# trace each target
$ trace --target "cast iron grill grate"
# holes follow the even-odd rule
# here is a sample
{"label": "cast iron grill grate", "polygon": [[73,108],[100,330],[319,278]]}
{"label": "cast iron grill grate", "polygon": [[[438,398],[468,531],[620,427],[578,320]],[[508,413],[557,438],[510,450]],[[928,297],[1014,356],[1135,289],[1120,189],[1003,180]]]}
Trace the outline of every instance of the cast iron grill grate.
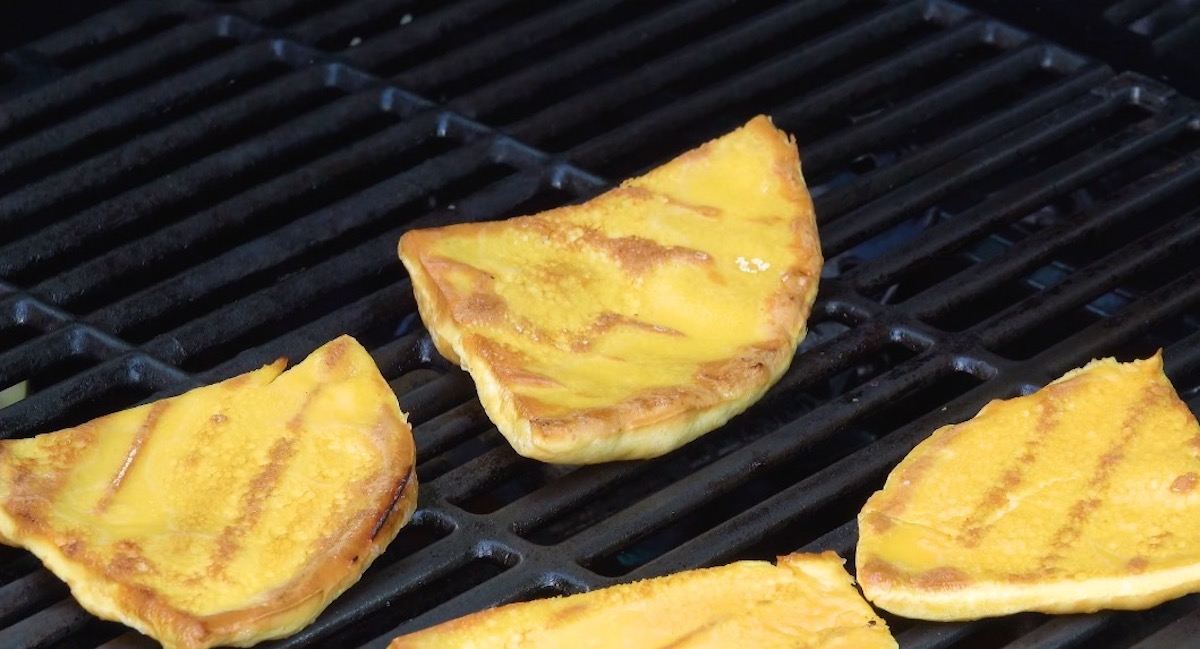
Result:
{"label": "cast iron grill grate", "polygon": [[[343,331],[356,336],[372,351],[416,428],[422,508],[382,558],[310,628],[271,647],[384,646],[393,635],[498,603],[566,593],[688,568],[805,549],[834,549],[852,558],[856,510],[906,452],[939,425],[968,418],[987,400],[1026,392],[1097,355],[1131,358],[1165,348],[1168,372],[1194,410],[1200,405],[1200,283],[1190,262],[1200,247],[1195,207],[1188,200],[1200,186],[1197,105],[1146,79],[1125,74],[947,2],[773,2],[576,0],[548,10],[525,0],[380,1],[249,0],[221,3],[132,2],[6,55],[0,135],[0,390],[14,386],[28,396],[0,409],[3,436],[30,436],[253,368],[282,355],[297,359]],[[585,199],[619,176],[647,168],[762,111],[799,138],[828,261],[808,337],[789,372],[764,399],[721,430],[656,461],[579,468],[547,466],[515,456],[484,415],[468,378],[439,359],[419,321],[394,243],[410,227],[512,216]],[[1200,600],[1190,596],[1145,612],[1056,617],[1025,615],[960,625],[889,620],[904,647],[1129,647],[1168,640],[1194,627]],[[54,578],[25,552],[0,553],[0,647],[147,647],[146,639],[83,613]]]}

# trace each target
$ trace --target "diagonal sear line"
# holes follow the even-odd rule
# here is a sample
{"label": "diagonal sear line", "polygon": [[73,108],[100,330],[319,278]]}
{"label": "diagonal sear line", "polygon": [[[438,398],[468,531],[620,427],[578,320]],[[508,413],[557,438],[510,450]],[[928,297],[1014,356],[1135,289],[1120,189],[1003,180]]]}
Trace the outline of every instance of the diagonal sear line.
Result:
{"label": "diagonal sear line", "polygon": [[1055,428],[1060,412],[1059,408],[1052,398],[1054,393],[1060,390],[1060,386],[1047,386],[1050,398],[1041,405],[1041,411],[1034,433],[1025,441],[1021,454],[1002,474],[1001,480],[990,489],[982,500],[978,502],[962,525],[962,532],[957,540],[968,548],[977,548],[996,521],[988,519],[1007,502],[1007,496],[1023,483],[1030,469],[1036,461],[1038,452]]}

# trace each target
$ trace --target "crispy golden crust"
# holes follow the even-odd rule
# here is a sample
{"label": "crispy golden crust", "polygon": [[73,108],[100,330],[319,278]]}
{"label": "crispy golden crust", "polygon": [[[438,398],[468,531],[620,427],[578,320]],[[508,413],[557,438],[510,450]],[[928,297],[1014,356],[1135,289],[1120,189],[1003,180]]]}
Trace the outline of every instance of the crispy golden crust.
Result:
{"label": "crispy golden crust", "polygon": [[1033,395],[987,404],[973,420],[940,429],[911,452],[891,474],[883,490],[871,496],[859,516],[858,576],[866,597],[888,611],[914,618],[941,620],[971,619],[1025,611],[1060,613],[1090,612],[1105,608],[1142,609],[1200,589],[1200,494],[1195,489],[1200,473],[1200,425],[1163,374],[1161,356],[1122,365],[1109,358],[1072,371]]}
{"label": "crispy golden crust", "polygon": [[754,647],[758,649],[884,649],[897,647],[885,624],[862,599],[836,553],[796,554],[780,557],[776,566],[761,561],[745,561],[713,568],[695,570],[570,596],[513,604],[472,614],[428,629],[394,639],[389,649],[442,649],[485,646],[500,649],[532,649],[566,647],[581,649],[616,647],[695,649],[710,647]]}
{"label": "crispy golden crust", "polygon": [[787,369],[815,299],[822,261],[815,220],[794,143],[761,116],[731,134],[689,152],[586,203],[501,222],[465,224],[407,232],[400,241],[399,255],[410,275],[420,312],[440,353],[471,372],[488,415],[520,454],[550,462],[585,463],[658,456],[716,428],[757,400]]}
{"label": "crispy golden crust", "polygon": [[416,506],[415,451],[410,428],[391,391],[365,350],[349,337],[341,337],[313,353],[307,360],[283,374],[284,361],[177,397],[99,418],[73,429],[0,444],[0,534],[5,543],[26,547],[67,583],[82,606],[100,617],[120,621],[157,639],[167,648],[199,649],[219,645],[249,646],[263,640],[289,635],[311,622],[329,602],[355,582],[410,518]]}

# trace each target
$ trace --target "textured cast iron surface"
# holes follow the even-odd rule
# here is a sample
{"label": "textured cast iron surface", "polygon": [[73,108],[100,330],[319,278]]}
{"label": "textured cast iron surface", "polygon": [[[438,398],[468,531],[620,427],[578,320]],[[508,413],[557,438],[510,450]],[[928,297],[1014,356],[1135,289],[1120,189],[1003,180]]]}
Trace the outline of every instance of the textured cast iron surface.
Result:
{"label": "textured cast iron surface", "polygon": [[[531,0],[250,0],[220,3],[179,1],[128,3],[3,55],[0,65],[0,388],[24,382],[31,396],[0,410],[0,436],[30,436],[248,370],[283,355],[296,360],[337,334],[351,333],[369,347],[415,425],[422,483],[419,512],[385,555],[312,626],[272,647],[383,646],[395,635],[502,602],[572,592],[704,565],[828,547],[852,558],[857,509],[904,454],[939,425],[968,418],[987,400],[1027,392],[1095,356],[1142,357],[1164,347],[1168,372],[1194,410],[1200,403],[1200,220],[1192,198],[1200,187],[1197,106],[1155,82],[1121,73],[947,2],[838,2],[573,0],[546,7]],[[808,337],[787,374],[765,399],[723,428],[658,460],[581,468],[544,465],[515,456],[482,413],[469,379],[437,356],[416,314],[411,288],[394,251],[407,228],[514,216],[580,200],[765,111],[798,138],[828,260]],[[1060,617],[1021,615],[960,625],[889,620],[904,648],[1154,646],[1193,636],[1200,600],[1186,597],[1148,611]],[[125,627],[91,618],[27,552],[0,549],[0,647],[152,647]]]}

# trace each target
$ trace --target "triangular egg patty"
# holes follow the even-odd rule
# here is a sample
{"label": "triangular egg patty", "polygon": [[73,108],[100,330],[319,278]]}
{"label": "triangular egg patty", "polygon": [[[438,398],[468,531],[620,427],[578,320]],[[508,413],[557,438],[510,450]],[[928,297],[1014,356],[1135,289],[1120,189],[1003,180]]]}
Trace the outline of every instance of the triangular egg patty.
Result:
{"label": "triangular egg patty", "polygon": [[1200,425],[1163,373],[1161,354],[1146,360],[1122,364],[1107,358],[1072,371],[1032,395],[988,403],[974,419],[937,430],[902,461],[859,514],[860,539],[856,557],[858,577],[867,598],[883,609],[909,617],[937,620],[969,619],[1026,611],[1058,613],[1089,612],[1104,608],[1141,609],[1200,589]]}
{"label": "triangular egg patty", "polygon": [[400,257],[410,274],[421,314],[440,352],[472,374],[486,412],[519,453],[548,462],[587,463],[659,456],[721,425],[761,397],[788,367],[814,301],[822,260],[811,201],[804,183],[795,144],[764,117],[758,119],[585,203],[498,222],[465,224],[408,232],[400,241]]}
{"label": "triangular egg patty", "polygon": [[218,645],[248,646],[265,639],[286,636],[311,622],[329,602],[355,582],[408,520],[415,507],[417,489],[411,428],[369,354],[350,337],[330,342],[284,373],[285,361],[171,398],[98,418],[80,426],[27,439],[0,442],[0,541],[29,549],[69,585],[79,604],[98,616],[122,622],[157,639],[167,648],[196,649]]}

